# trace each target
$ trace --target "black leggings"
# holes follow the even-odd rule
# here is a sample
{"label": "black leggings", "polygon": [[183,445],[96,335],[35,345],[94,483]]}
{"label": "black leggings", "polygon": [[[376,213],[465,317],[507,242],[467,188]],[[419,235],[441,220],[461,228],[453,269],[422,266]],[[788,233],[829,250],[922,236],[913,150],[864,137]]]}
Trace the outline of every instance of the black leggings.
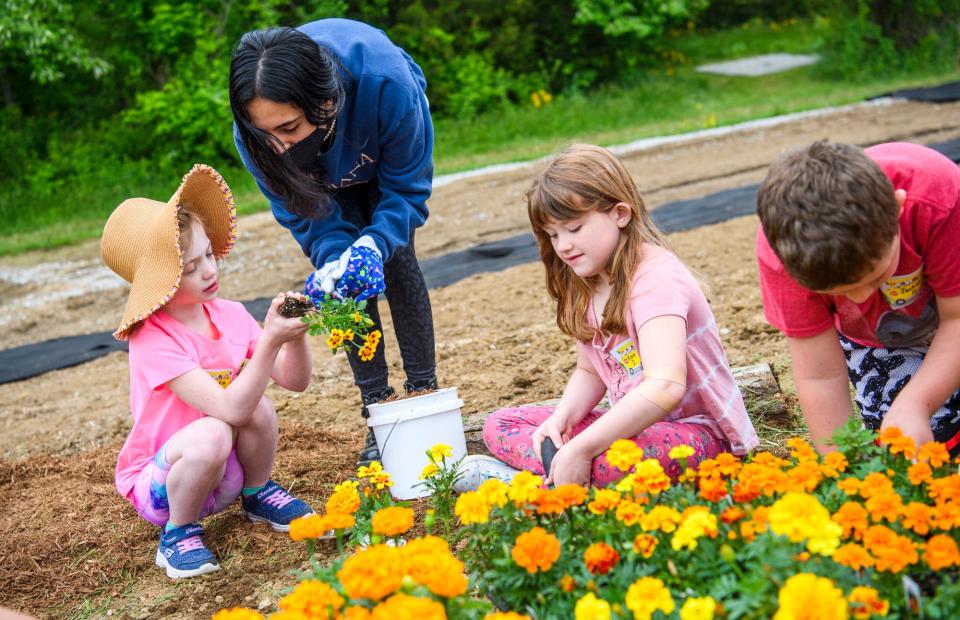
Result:
{"label": "black leggings", "polygon": [[[435,379],[436,365],[434,329],[428,290],[415,253],[413,232],[408,245],[397,250],[392,258],[384,264],[385,292],[399,346],[404,370],[409,384],[417,387],[425,385]],[[375,182],[360,184],[337,190],[334,196],[342,211],[342,217],[362,230],[371,223],[373,210],[379,202],[380,193]],[[371,361],[360,361],[355,349],[348,349],[348,357],[356,384],[365,400],[385,392],[388,386],[388,367],[384,352],[385,347],[382,342]],[[383,330],[376,297],[368,300],[367,311],[374,323],[373,329]]]}

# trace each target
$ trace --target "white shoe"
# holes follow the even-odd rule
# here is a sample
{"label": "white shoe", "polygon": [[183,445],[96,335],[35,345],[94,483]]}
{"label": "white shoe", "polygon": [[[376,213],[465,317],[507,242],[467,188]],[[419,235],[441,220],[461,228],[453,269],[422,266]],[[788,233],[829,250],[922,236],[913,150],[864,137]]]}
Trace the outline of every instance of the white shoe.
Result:
{"label": "white shoe", "polygon": [[497,479],[509,484],[515,475],[520,471],[509,466],[494,457],[483,455],[470,455],[463,458],[458,468],[458,477],[453,487],[455,492],[460,493],[476,490],[485,481],[491,479]]}

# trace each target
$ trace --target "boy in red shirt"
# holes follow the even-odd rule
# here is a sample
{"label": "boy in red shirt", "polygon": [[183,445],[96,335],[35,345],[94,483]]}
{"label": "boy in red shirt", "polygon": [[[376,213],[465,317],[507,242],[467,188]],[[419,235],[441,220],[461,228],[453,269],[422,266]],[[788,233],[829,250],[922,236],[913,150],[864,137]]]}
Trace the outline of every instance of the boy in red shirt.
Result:
{"label": "boy in red shirt", "polygon": [[952,161],[928,147],[905,143],[885,143],[865,149],[823,140],[784,155],[772,165],[758,192],[758,214],[762,223],[755,242],[766,319],[787,336],[799,401],[812,437],[819,449],[825,451],[827,438],[852,415],[848,381],[852,381],[863,424],[872,429],[895,425],[919,444],[934,440],[944,443],[954,456],[960,454],[960,187],[960,171]]}

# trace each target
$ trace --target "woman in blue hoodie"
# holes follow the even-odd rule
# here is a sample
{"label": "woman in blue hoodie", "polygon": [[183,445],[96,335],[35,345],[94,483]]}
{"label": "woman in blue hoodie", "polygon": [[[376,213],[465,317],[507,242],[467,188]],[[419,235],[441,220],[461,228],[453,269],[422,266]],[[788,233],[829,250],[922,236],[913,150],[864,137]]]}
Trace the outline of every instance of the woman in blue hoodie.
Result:
{"label": "woman in blue hoodie", "polygon": [[[279,28],[249,32],[242,37],[231,63],[230,100],[234,121],[234,137],[241,159],[270,203],[276,220],[290,231],[317,270],[309,280],[324,292],[370,300],[367,308],[378,329],[382,329],[376,302],[377,294],[383,292],[389,304],[406,376],[404,387],[407,392],[436,388],[434,331],[428,291],[414,251],[414,232],[428,217],[426,202],[431,193],[433,168],[433,129],[425,91],[426,81],[420,67],[381,31],[360,22],[328,18],[296,28]],[[363,404],[361,415],[367,416],[366,406],[393,395],[382,346],[371,361],[361,362],[353,349],[348,356]],[[381,457],[370,432],[358,462],[364,465]],[[384,275],[358,281],[349,275],[359,266],[362,273]]]}

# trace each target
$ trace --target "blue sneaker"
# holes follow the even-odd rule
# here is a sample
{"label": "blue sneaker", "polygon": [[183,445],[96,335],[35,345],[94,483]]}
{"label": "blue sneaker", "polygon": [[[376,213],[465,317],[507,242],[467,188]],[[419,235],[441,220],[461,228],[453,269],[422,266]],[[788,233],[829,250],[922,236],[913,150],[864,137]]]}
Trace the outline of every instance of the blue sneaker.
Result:
{"label": "blue sneaker", "polygon": [[156,556],[156,564],[165,569],[168,577],[175,579],[197,576],[219,570],[220,566],[216,557],[204,544],[202,538],[205,530],[197,523],[192,523],[162,533]]}
{"label": "blue sneaker", "polygon": [[297,518],[313,514],[311,507],[303,501],[291,495],[273,480],[269,480],[263,489],[252,495],[242,497],[242,510],[250,521],[268,523],[274,531],[287,532],[291,521]]}

